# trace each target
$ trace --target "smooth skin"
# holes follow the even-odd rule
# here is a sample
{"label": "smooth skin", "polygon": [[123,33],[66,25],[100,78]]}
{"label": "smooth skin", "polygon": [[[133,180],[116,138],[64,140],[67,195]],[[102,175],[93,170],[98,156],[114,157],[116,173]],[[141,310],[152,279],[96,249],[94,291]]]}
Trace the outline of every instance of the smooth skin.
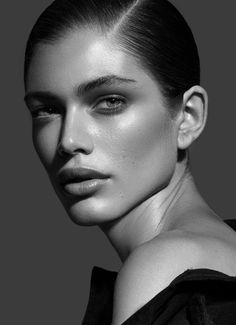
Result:
{"label": "smooth skin", "polygon": [[[98,225],[106,235],[124,263],[119,272],[115,287],[113,320],[112,325],[119,325],[164,288],[177,276],[187,269],[196,268],[209,268],[230,275],[236,275],[236,237],[234,231],[224,223],[207,205],[197,190],[190,172],[187,167],[186,160],[178,161],[178,151],[187,149],[201,133],[206,123],[208,100],[205,90],[197,85],[186,91],[176,110],[176,115],[171,114],[156,79],[137,62],[133,56],[119,48],[114,36],[104,35],[94,29],[82,29],[67,33],[64,37],[52,44],[39,44],[30,66],[26,84],[26,102],[32,115],[34,145],[43,164],[61,201],[72,220],[80,225]],[[84,199],[65,195],[58,183],[58,173],[65,167],[84,167],[94,169],[108,175],[108,180],[96,193]]]}

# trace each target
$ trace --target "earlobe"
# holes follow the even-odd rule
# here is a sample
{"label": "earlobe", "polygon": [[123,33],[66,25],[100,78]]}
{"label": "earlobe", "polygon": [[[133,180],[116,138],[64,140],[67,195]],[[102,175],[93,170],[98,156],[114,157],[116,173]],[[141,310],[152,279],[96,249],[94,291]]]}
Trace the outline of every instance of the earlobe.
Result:
{"label": "earlobe", "polygon": [[205,126],[207,118],[208,108],[208,96],[205,90],[200,86],[194,86],[184,93],[183,97],[183,101],[181,113],[181,116],[178,127],[178,148],[183,150],[188,148],[192,144],[195,139],[199,137]]}

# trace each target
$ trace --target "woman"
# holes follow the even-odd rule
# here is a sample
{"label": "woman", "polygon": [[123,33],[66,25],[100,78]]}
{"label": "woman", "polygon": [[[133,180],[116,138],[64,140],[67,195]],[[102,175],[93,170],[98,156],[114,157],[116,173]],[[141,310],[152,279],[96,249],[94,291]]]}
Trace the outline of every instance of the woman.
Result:
{"label": "woman", "polygon": [[27,45],[25,60],[25,100],[32,116],[34,146],[50,178],[56,192],[71,219],[79,225],[98,225],[108,238],[123,262],[118,274],[94,267],[90,299],[83,324],[234,324],[236,320],[236,239],[232,221],[224,222],[209,207],[196,188],[189,166],[188,148],[201,133],[206,123],[208,100],[206,91],[200,86],[200,66],[197,48],[192,33],[180,13],[167,0],[56,0],[42,14],[31,32]]}

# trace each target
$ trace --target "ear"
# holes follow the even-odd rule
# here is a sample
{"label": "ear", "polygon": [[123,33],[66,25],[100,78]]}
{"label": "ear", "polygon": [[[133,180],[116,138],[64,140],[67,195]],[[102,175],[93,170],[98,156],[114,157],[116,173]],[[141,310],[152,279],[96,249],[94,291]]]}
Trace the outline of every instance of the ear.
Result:
{"label": "ear", "polygon": [[205,126],[207,118],[208,108],[208,96],[205,90],[200,86],[194,86],[184,93],[183,97],[182,108],[178,117],[178,149],[187,149],[192,143],[195,139],[199,137]]}

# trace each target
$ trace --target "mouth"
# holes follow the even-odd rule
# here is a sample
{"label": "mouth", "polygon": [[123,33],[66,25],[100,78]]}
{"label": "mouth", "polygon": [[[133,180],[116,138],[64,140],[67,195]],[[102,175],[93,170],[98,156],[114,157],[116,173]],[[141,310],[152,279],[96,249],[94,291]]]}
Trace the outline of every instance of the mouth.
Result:
{"label": "mouth", "polygon": [[87,168],[83,168],[71,168],[65,169],[60,172],[58,177],[60,185],[63,191],[67,195],[78,196],[80,197],[89,196],[93,194],[99,190],[109,180],[109,176],[102,173],[96,170]]}

